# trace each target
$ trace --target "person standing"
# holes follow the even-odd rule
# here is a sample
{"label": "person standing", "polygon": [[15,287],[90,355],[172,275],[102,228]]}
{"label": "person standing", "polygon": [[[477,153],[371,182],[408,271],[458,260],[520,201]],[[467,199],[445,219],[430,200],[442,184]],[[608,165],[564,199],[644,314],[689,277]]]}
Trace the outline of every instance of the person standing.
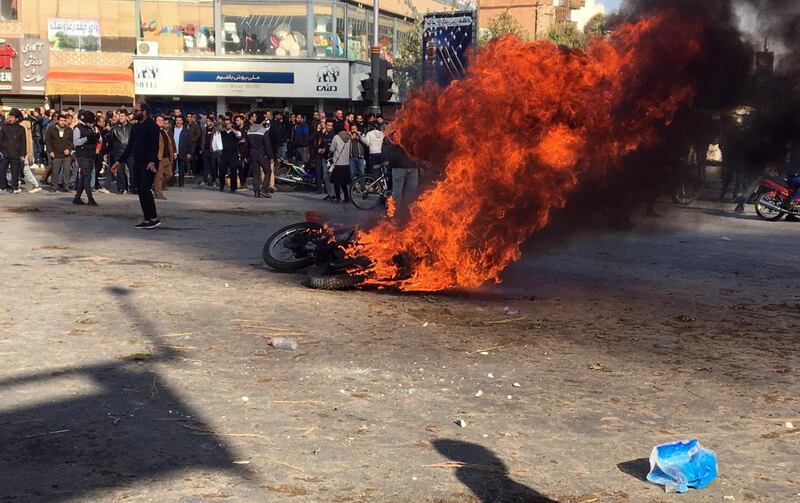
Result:
{"label": "person standing", "polygon": [[33,141],[31,132],[33,117],[29,115],[23,117],[19,124],[24,128],[26,140],[26,153],[23,162],[23,172],[25,181],[31,184],[32,188],[28,190],[31,194],[42,190],[37,180],[32,171],[32,166],[34,166],[34,152]]}
{"label": "person standing", "polygon": [[221,137],[222,147],[220,161],[219,174],[220,192],[224,192],[226,174],[229,174],[231,192],[235,193],[237,189],[238,179],[237,168],[240,162],[239,157],[239,142],[241,138],[241,133],[233,128],[231,118],[225,117],[223,123],[225,128],[220,133]]}
{"label": "person standing", "polygon": [[308,125],[304,120],[304,118],[301,114],[297,114],[293,132],[293,141],[296,149],[295,151],[297,160],[302,163],[306,163],[309,159],[309,149],[310,131]]}
{"label": "person standing", "polygon": [[237,189],[246,189],[246,181],[249,170],[248,155],[248,147],[246,139],[246,136],[249,129],[249,120],[246,119],[244,115],[238,114],[234,120],[234,129],[240,133],[240,137],[238,147],[239,163],[237,168],[239,179]]}
{"label": "person standing", "polygon": [[173,138],[169,133],[169,122],[164,116],[157,116],[155,120],[156,124],[159,128],[158,153],[158,159],[159,161],[153,185],[154,199],[167,200],[163,194],[164,188],[167,182],[173,175],[173,162],[176,158],[175,146]]}
{"label": "person standing", "polygon": [[348,131],[343,130],[334,136],[329,149],[333,160],[333,170],[330,176],[330,182],[334,188],[335,196],[334,201],[337,202],[343,201],[349,204],[349,186],[351,179],[350,173],[351,135]]}
{"label": "person standing", "polygon": [[86,205],[81,198],[84,191],[86,192],[89,206],[98,206],[92,195],[92,175],[94,171],[98,144],[101,140],[95,126],[96,115],[86,110],[79,112],[79,120],[73,131],[73,141],[78,171],[76,183],[76,194],[73,200],[73,204],[80,205]]}
{"label": "person standing", "polygon": [[132,127],[128,144],[120,157],[114,165],[112,171],[117,171],[121,163],[125,162],[132,155],[134,160],[134,170],[138,185],[138,194],[143,213],[144,220],[134,227],[138,229],[152,229],[160,225],[152,190],[154,178],[157,171],[156,165],[158,157],[159,128],[150,116],[150,107],[145,103],[140,103],[136,117],[139,122]]}
{"label": "person standing", "polygon": [[198,124],[197,117],[194,113],[186,113],[187,121],[186,126],[189,131],[189,134],[191,142],[191,156],[190,160],[187,164],[187,173],[193,176],[199,174],[202,169],[200,155],[200,150],[202,131],[200,124]]}
{"label": "person standing", "polygon": [[320,157],[317,166],[318,184],[323,181],[326,195],[324,199],[331,201],[335,199],[335,193],[334,188],[330,181],[331,173],[329,162],[331,159],[331,144],[336,134],[334,131],[333,121],[329,120],[324,123],[324,129],[318,134],[318,152]]}
{"label": "person standing", "polygon": [[[128,118],[127,111],[123,109],[119,111],[117,123],[112,126],[108,136],[109,142],[107,149],[109,157],[109,164],[113,165],[120,159],[128,144],[133,127]],[[120,163],[120,169],[115,173],[116,180],[116,184],[115,188],[117,193],[121,194],[126,191],[130,193],[136,193],[135,173],[133,159],[129,157],[122,163]],[[106,189],[110,190],[113,177],[107,174],[105,183]]]}
{"label": "person standing", "polygon": [[193,156],[194,146],[192,141],[190,129],[184,125],[184,121],[183,117],[179,116],[174,119],[175,125],[172,131],[172,138],[174,143],[176,156],[174,164],[176,173],[178,178],[177,183],[178,187],[183,187],[185,175],[190,169]]}
{"label": "person standing", "polygon": [[[4,189],[15,194],[20,193],[19,182],[22,169],[22,164],[26,154],[26,138],[24,128],[17,123],[24,117],[18,109],[13,108],[9,113],[4,124],[0,128],[0,152],[2,155],[2,160],[0,160],[0,189]],[[11,185],[9,186],[5,175],[10,167],[11,173]]]}
{"label": "person standing", "polygon": [[31,114],[29,118],[31,121],[31,132],[33,151],[33,164],[39,166],[44,167],[43,138],[43,117],[41,111],[41,107],[37,107],[31,110]]}
{"label": "person standing", "polygon": [[350,145],[351,149],[350,154],[350,166],[351,178],[352,180],[365,174],[366,166],[366,162],[365,158],[366,152],[365,145],[360,140],[360,136],[358,128],[354,123],[350,128],[349,134],[351,135],[351,140]]}
{"label": "person standing", "polygon": [[391,169],[392,181],[392,197],[395,201],[399,214],[405,214],[413,201],[417,195],[419,180],[419,169],[413,164],[408,155],[403,148],[389,137],[385,137],[382,151],[384,159],[389,163]]}
{"label": "person standing", "polygon": [[[259,198],[264,197],[269,198],[272,196],[267,192],[262,190],[262,184],[270,180],[273,168],[273,157],[274,155],[268,129],[262,124],[263,116],[257,114],[246,135],[246,140],[248,145],[249,165],[252,177],[254,197]],[[264,174],[263,183],[261,176],[262,170]]]}
{"label": "person standing", "polygon": [[270,139],[275,155],[276,160],[287,158],[287,150],[286,143],[287,139],[285,126],[282,113],[278,110],[274,115],[274,119],[271,123],[269,130]]}
{"label": "person standing", "polygon": [[59,114],[55,123],[47,129],[45,141],[48,153],[51,159],[52,166],[51,177],[51,192],[55,192],[60,189],[63,192],[67,192],[65,185],[59,185],[62,175],[65,182],[69,177],[69,169],[73,147],[73,131],[67,124],[66,118],[63,114]]}
{"label": "person standing", "polygon": [[384,137],[384,134],[381,130],[373,128],[361,137],[361,142],[365,144],[368,148],[369,153],[368,164],[368,173],[374,173],[374,169],[383,162],[382,155],[382,149]]}
{"label": "person standing", "polygon": [[209,114],[202,132],[201,141],[203,172],[203,181],[201,185],[211,187],[215,184],[218,177],[219,161],[219,154],[214,147],[214,142],[215,134],[219,132],[213,114]]}

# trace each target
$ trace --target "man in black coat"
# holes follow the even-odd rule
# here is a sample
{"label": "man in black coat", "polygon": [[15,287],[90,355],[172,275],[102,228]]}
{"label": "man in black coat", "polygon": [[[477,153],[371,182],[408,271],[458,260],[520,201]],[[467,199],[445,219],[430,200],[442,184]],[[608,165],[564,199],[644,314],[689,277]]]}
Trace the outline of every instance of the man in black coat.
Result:
{"label": "man in black coat", "polygon": [[[20,193],[19,182],[20,176],[22,171],[23,161],[26,155],[26,138],[25,129],[18,124],[23,117],[21,113],[18,109],[14,108],[9,113],[4,124],[0,124],[0,190],[4,189],[14,193]],[[6,180],[6,172],[10,166],[11,172],[11,186],[9,187]]]}
{"label": "man in black coat", "polygon": [[254,198],[259,198],[263,197],[270,198],[270,194],[262,190],[262,184],[261,173],[263,169],[265,180],[268,183],[272,172],[273,160],[274,155],[268,129],[262,123],[264,120],[263,114],[257,113],[254,122],[247,132],[246,138],[248,147],[249,161],[249,166],[253,179]]}
{"label": "man in black coat", "polygon": [[136,116],[138,122],[133,126],[128,143],[124,151],[112,168],[116,172],[129,156],[133,156],[134,168],[138,184],[138,194],[143,213],[144,220],[134,227],[141,229],[150,229],[160,226],[160,221],[157,214],[152,188],[157,168],[159,139],[160,131],[150,114],[150,107],[145,103],[140,103]]}

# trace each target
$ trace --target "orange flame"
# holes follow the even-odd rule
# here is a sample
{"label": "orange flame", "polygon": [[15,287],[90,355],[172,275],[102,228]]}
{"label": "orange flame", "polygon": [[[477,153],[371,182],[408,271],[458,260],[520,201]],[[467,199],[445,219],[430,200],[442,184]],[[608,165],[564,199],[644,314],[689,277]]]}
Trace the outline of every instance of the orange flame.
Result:
{"label": "orange flame", "polygon": [[394,217],[396,213],[396,203],[395,199],[391,196],[390,195],[387,199],[386,204],[386,216],[390,218]]}
{"label": "orange flame", "polygon": [[[552,209],[563,207],[581,179],[600,176],[616,168],[628,153],[658,140],[658,127],[670,122],[677,109],[690,103],[694,95],[693,86],[681,81],[681,75],[701,53],[698,38],[703,26],[674,12],[665,12],[651,18],[619,27],[611,37],[592,40],[585,51],[569,50],[544,41],[526,43],[510,35],[496,40],[473,55],[468,76],[443,90],[427,88],[407,101],[394,126],[400,143],[413,157],[430,160],[444,168],[444,177],[423,193],[411,208],[409,220],[404,225],[387,219],[368,231],[360,233],[351,252],[373,260],[367,284],[396,286],[404,290],[433,291],[456,287],[476,287],[491,279],[499,282],[499,275],[510,262],[520,259],[520,246],[531,234],[547,225]],[[411,263],[411,275],[400,279],[397,255],[404,254]],[[668,68],[667,78],[653,78],[653,69]]]}

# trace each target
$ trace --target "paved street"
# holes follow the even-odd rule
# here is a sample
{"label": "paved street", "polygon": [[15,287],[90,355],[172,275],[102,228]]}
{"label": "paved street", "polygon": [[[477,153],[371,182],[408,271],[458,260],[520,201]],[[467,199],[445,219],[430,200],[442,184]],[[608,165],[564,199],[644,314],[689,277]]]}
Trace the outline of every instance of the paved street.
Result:
{"label": "paved street", "polygon": [[[662,219],[640,221],[632,233],[609,232],[602,228],[574,233],[563,224],[527,243],[524,259],[506,271],[503,283],[468,292],[416,295],[371,291],[333,292],[310,290],[300,285],[301,275],[275,273],[264,266],[259,253],[266,237],[281,226],[301,220],[305,208],[328,209],[344,221],[366,218],[354,208],[326,205],[315,195],[296,192],[266,200],[191,188],[169,190],[158,208],[164,225],[154,232],[132,229],[141,216],[135,196],[98,195],[99,208],[72,206],[70,194],[0,195],[2,298],[0,340],[0,502],[463,502],[552,501],[568,503],[637,502],[800,501],[800,421],[798,329],[800,322],[800,224],[759,222],[752,212],[734,216],[731,205],[701,202],[684,209],[661,204]],[[679,497],[643,480],[651,447],[662,442],[695,437],[718,454],[721,475],[709,488]],[[280,335],[298,339],[295,352],[269,348],[265,338]]]}

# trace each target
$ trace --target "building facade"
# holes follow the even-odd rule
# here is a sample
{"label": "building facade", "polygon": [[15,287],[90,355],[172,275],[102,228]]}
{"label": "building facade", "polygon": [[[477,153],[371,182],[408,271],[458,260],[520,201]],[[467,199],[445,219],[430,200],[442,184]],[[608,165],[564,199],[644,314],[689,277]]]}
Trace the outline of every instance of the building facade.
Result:
{"label": "building facade", "polygon": [[377,30],[382,50],[389,58],[414,30],[414,17],[428,12],[450,10],[449,5],[433,0],[382,0],[378,26],[373,26],[372,0],[353,2],[341,0],[28,0],[4,3],[0,17],[0,107],[41,105],[45,100],[72,105],[110,107],[133,103],[136,98],[145,98],[158,108],[237,110],[288,107],[307,110],[357,106],[351,102],[361,100],[359,81],[367,71],[373,32]]}
{"label": "building facade", "polygon": [[489,27],[491,20],[505,12],[509,13],[525,30],[531,38],[538,40],[546,37],[549,31],[555,27],[568,23],[574,24],[578,29],[582,29],[586,22],[595,14],[604,12],[602,4],[597,4],[594,0],[478,0],[480,28],[485,29]]}

